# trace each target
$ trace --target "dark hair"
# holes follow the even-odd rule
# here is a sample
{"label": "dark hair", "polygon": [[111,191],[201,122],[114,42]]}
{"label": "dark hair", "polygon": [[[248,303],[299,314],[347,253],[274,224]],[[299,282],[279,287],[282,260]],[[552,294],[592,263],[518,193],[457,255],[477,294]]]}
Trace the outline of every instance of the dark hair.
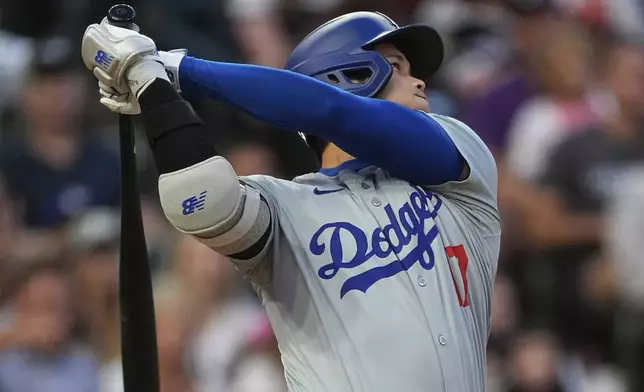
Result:
{"label": "dark hair", "polygon": [[59,76],[73,73],[78,67],[74,54],[73,47],[70,41],[61,37],[52,37],[39,40],[35,43],[34,55],[29,68],[29,73],[32,78],[39,78],[53,76]]}
{"label": "dark hair", "polygon": [[313,136],[307,135],[306,137],[309,147],[313,150],[317,157],[321,163],[323,153],[326,147],[331,143],[323,139]]}
{"label": "dark hair", "polygon": [[556,12],[558,9],[552,0],[506,0],[506,6],[510,12],[520,17],[527,17],[539,15],[551,12]]}

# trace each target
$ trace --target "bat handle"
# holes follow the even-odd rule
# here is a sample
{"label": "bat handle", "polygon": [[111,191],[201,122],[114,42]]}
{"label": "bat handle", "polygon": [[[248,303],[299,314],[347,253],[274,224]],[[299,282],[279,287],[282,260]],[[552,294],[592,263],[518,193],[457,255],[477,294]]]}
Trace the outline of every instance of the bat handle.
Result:
{"label": "bat handle", "polygon": [[[127,4],[116,4],[109,8],[107,15],[107,22],[111,25],[131,30],[138,31],[138,27],[135,23],[136,19],[136,12],[133,7]],[[127,139],[133,139],[131,122],[129,116],[121,114],[120,116],[120,121],[121,137]],[[129,143],[133,143],[133,141],[128,141]]]}
{"label": "bat handle", "polygon": [[119,27],[132,30],[138,30],[135,24],[136,17],[136,13],[133,7],[129,5],[125,4],[116,4],[110,8],[108,12],[107,17],[109,24]]}

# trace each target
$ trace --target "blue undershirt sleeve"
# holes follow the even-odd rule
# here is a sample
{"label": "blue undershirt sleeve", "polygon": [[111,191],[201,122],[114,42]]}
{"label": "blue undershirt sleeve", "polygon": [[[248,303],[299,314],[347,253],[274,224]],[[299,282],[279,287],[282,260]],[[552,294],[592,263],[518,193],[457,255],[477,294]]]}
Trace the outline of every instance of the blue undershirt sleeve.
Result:
{"label": "blue undershirt sleeve", "polygon": [[421,185],[436,185],[459,179],[465,162],[451,138],[437,122],[426,114],[386,100],[360,97],[312,78],[289,71],[253,65],[207,61],[187,56],[180,63],[180,85],[185,95],[203,95],[229,104],[273,126],[290,131],[300,131],[332,142],[354,157],[387,170],[394,176]]}

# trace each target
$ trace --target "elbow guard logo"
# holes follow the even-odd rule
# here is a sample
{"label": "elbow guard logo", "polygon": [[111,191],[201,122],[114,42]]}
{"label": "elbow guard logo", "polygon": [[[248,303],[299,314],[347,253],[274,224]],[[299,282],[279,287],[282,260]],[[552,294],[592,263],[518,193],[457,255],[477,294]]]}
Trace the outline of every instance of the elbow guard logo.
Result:
{"label": "elbow guard logo", "polygon": [[197,196],[191,196],[183,201],[182,204],[183,209],[182,212],[183,216],[192,214],[196,211],[204,210],[207,192],[208,191],[203,191]]}

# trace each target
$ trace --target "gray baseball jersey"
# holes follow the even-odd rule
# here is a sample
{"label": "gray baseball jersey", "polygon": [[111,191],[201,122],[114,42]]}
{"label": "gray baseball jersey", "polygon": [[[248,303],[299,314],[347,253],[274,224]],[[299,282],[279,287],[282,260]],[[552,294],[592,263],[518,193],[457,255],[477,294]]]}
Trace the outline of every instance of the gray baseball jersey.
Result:
{"label": "gray baseball jersey", "polygon": [[449,117],[430,115],[446,129],[471,168],[467,180],[435,186],[415,185],[390,176],[387,171],[355,161],[346,162],[334,172],[308,174],[289,181],[263,176],[241,177],[242,181],[259,191],[268,201],[273,219],[272,239],[255,259],[233,262],[248,273],[268,314],[278,340],[290,391],[323,392],[425,392],[429,391],[480,392],[485,389],[485,350],[489,332],[490,306],[500,242],[500,225],[497,204],[497,169],[491,153],[475,133],[462,123]]}

